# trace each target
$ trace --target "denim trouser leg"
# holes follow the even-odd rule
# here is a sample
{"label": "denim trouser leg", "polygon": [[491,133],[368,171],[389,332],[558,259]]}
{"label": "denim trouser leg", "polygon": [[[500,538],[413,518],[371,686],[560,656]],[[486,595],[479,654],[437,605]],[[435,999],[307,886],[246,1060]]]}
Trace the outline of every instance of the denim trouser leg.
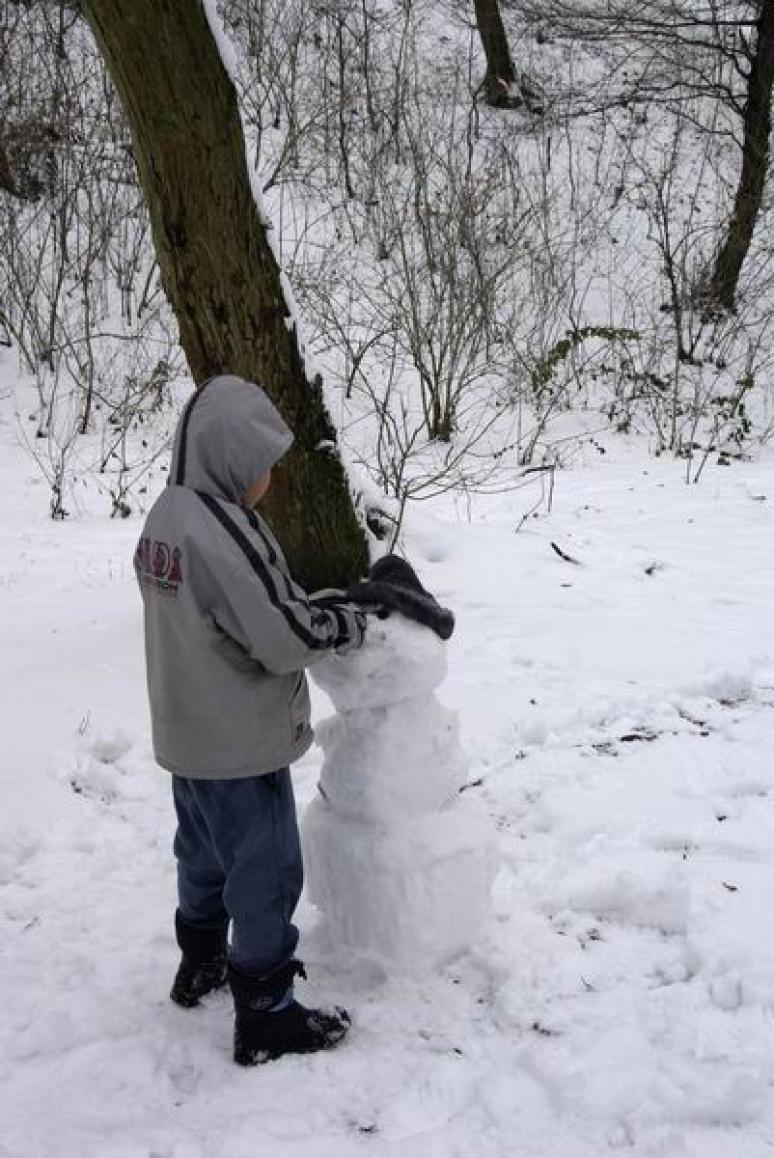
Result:
{"label": "denim trouser leg", "polygon": [[291,919],[301,893],[303,873],[293,791],[288,768],[266,775],[237,780],[194,780],[173,776],[173,792],[178,821],[174,847],[178,863],[179,908],[184,921],[201,926],[218,926],[232,920],[231,963],[247,974],[264,975],[292,958],[299,936]]}

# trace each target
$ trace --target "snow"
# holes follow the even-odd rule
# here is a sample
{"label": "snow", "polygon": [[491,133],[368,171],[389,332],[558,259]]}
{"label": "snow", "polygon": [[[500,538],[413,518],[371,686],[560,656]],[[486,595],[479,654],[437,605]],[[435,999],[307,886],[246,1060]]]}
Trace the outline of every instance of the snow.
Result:
{"label": "snow", "polygon": [[[431,847],[444,811],[479,814],[498,858],[488,918],[455,959],[429,965],[423,945],[411,969],[325,941],[325,920],[305,895],[298,914],[309,981],[298,988],[304,1001],[342,1002],[353,1012],[353,1031],[338,1051],[241,1072],[230,1062],[230,1007],[223,993],[193,1012],[177,1009],[166,997],[177,958],[171,929],[175,890],[169,781],[152,763],[144,684],[139,602],[130,565],[139,522],[89,516],[53,525],[35,466],[18,447],[10,358],[0,368],[0,483],[0,611],[3,724],[0,766],[0,1153],[3,1158],[235,1158],[308,1156],[587,1158],[621,1152],[643,1158],[763,1158],[774,1146],[774,941],[770,929],[774,888],[774,682],[772,465],[764,461],[726,469],[708,466],[699,486],[685,486],[681,464],[648,458],[630,441],[588,466],[557,474],[553,511],[519,525],[529,502],[522,492],[457,501],[451,493],[408,510],[404,546],[425,585],[457,613],[457,632],[430,662],[397,689],[459,720],[465,791],[440,808],[430,767],[423,817]],[[339,717],[293,771],[302,819],[310,817],[323,768],[360,707],[334,686],[314,690],[314,719]],[[402,785],[403,759],[414,756],[408,733],[371,752],[383,790]],[[381,627],[385,647],[419,631],[391,619]],[[364,651],[361,688],[379,684]],[[342,821],[342,847],[361,817]],[[551,549],[552,541],[579,562],[568,564]]]}

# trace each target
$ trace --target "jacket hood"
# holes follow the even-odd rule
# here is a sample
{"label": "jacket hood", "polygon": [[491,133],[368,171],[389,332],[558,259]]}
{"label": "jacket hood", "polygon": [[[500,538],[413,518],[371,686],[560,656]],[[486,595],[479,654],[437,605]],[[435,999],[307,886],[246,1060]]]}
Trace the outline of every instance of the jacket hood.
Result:
{"label": "jacket hood", "polygon": [[188,401],[176,431],[169,480],[171,484],[184,486],[234,503],[285,454],[293,442],[293,434],[260,386],[232,375],[222,375],[210,379]]}

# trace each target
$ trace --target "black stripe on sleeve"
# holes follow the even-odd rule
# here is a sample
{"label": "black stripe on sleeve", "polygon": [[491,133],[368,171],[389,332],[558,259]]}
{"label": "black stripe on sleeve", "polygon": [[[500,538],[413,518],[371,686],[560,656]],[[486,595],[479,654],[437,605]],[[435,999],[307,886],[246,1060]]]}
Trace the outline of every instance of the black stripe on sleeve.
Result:
{"label": "black stripe on sleeve", "polygon": [[[279,560],[273,545],[264,530],[254,511],[245,508],[244,513],[252,529],[258,536],[266,549],[270,564],[277,569],[286,589],[287,602],[299,604],[300,601],[294,592],[289,576],[279,564]],[[312,613],[312,621],[317,627],[330,622],[329,617],[318,609]],[[311,601],[308,602],[312,608]]]}
{"label": "black stripe on sleeve", "polygon": [[182,420],[178,453],[178,459],[175,480],[175,485],[184,485],[184,480],[187,452],[188,427],[193,409],[211,378],[209,379],[192,395],[187,404]]}
{"label": "black stripe on sleeve", "polygon": [[341,646],[349,641],[346,622],[343,614],[338,607],[333,607],[332,610],[337,622],[338,631],[338,635],[335,642],[335,647]]}
{"label": "black stripe on sleeve", "polygon": [[312,634],[296,617],[287,603],[282,600],[270,572],[262,558],[239,527],[223,509],[213,496],[197,491],[198,497],[224,528],[234,542],[238,545],[266,590],[270,603],[281,613],[292,631],[311,650],[324,650],[334,646],[335,641],[330,639],[322,639]]}
{"label": "black stripe on sleeve", "polygon": [[263,531],[257,516],[253,510],[245,508],[244,513],[252,529],[258,534],[266,548],[271,566],[277,566],[278,562],[278,558],[273,545]]}

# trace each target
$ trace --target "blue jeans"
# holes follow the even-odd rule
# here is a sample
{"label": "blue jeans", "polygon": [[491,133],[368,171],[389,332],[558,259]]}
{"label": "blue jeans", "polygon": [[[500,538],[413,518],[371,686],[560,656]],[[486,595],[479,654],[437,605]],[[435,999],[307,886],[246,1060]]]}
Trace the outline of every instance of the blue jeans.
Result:
{"label": "blue jeans", "polygon": [[232,921],[230,963],[250,975],[265,975],[292,959],[298,940],[298,931],[291,920],[302,890],[303,871],[295,805],[289,770],[284,768],[270,774],[235,780],[201,780],[173,776],[173,794],[178,823],[173,849],[177,858],[179,907],[183,921],[198,927],[223,927]]}

